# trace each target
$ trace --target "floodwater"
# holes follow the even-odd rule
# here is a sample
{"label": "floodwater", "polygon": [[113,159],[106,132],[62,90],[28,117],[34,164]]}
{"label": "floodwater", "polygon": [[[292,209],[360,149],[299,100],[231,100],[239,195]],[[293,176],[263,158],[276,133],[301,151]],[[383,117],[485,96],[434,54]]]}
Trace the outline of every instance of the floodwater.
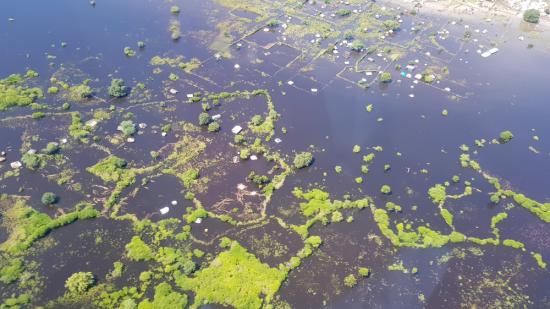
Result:
{"label": "floodwater", "polygon": [[[47,1],[28,0],[0,2],[0,77],[33,69],[41,75],[31,83],[46,90],[54,73],[73,86],[89,78],[95,97],[84,102],[71,102],[71,111],[80,111],[85,122],[93,117],[93,112],[114,105],[123,111],[98,124],[93,133],[100,140],[88,144],[74,143],[62,151],[67,160],[59,166],[50,162],[37,172],[22,168],[19,175],[0,180],[0,193],[28,196],[28,205],[51,216],[70,211],[80,200],[92,201],[99,210],[113,188],[85,170],[110,154],[123,158],[136,168],[155,163],[149,153],[179,140],[181,131],[160,135],[162,125],[184,121],[196,124],[201,103],[187,104],[187,93],[267,89],[279,114],[273,137],[267,144],[290,164],[295,153],[310,150],[316,159],[311,167],[292,172],[266,205],[266,217],[256,226],[235,226],[210,217],[194,225],[192,234],[200,249],[215,256],[221,250],[215,245],[223,235],[236,240],[272,268],[286,261],[303,246],[298,235],[276,223],[276,216],[291,224],[303,224],[298,201],[292,194],[293,187],[324,189],[334,199],[371,197],[379,209],[390,200],[404,208],[390,217],[416,226],[425,225],[447,234],[451,232],[427,194],[429,188],[457,176],[472,183],[474,194],[445,204],[454,215],[456,229],[471,237],[491,237],[491,217],[506,210],[508,218],[499,224],[501,239],[514,239],[525,243],[526,251],[494,245],[448,244],[440,248],[396,248],[382,235],[368,209],[353,213],[353,222],[313,226],[309,233],[323,238],[323,245],[289,274],[276,295],[294,308],[453,308],[468,307],[515,308],[519,307],[544,308],[550,307],[550,274],[533,260],[531,251],[550,259],[548,224],[520,206],[508,207],[509,199],[494,205],[488,198],[495,190],[479,173],[459,166],[460,144],[469,145],[471,155],[489,175],[498,177],[503,185],[542,203],[550,203],[550,113],[548,79],[550,48],[547,25],[528,26],[518,18],[490,11],[457,17],[455,10],[402,15],[402,30],[384,39],[364,40],[365,46],[382,44],[404,53],[395,63],[385,55],[357,53],[340,44],[344,35],[315,42],[315,34],[287,35],[281,26],[264,31],[264,22],[255,21],[257,13],[224,7],[214,0],[162,1],[143,0],[79,1],[63,0]],[[124,260],[128,271],[114,284],[118,287],[136,284],[139,273],[150,265],[124,259],[124,247],[133,235],[131,222],[112,220],[106,214],[100,218],[76,222],[55,230],[37,242],[26,261],[37,261],[43,287],[28,306],[43,305],[64,294],[64,280],[77,271],[92,271],[101,284],[115,261]],[[221,114],[221,132],[191,132],[191,136],[212,139],[200,157],[201,179],[208,178],[207,184],[194,192],[207,210],[243,221],[259,219],[265,197],[260,194],[239,196],[239,183],[261,192],[245,179],[251,171],[268,175],[276,164],[262,158],[232,163],[235,152],[231,127],[245,124],[255,114],[267,114],[265,97],[225,100],[210,110],[210,115]],[[48,142],[68,138],[69,115],[60,108],[68,99],[45,93],[46,112],[58,113],[39,120],[15,118],[33,113],[28,106],[0,112],[0,150],[7,150],[7,161],[0,164],[0,175],[12,169],[9,163],[20,159],[25,142],[41,150]],[[135,183],[122,191],[123,203],[119,214],[135,214],[138,219],[180,218],[193,203],[183,198],[187,190],[176,176],[162,173],[138,177]],[[299,24],[308,14],[328,16],[341,5],[305,4],[292,19],[279,6],[268,13],[288,24]],[[190,75],[175,67],[162,66],[159,74],[149,62],[154,55],[164,57],[183,55],[186,62],[196,57],[202,65]],[[138,130],[134,143],[111,144],[119,123],[128,117],[148,127]],[[413,78],[427,66],[449,69],[441,80],[428,85]],[[112,78],[123,78],[133,94],[120,100],[109,97],[107,91]],[[353,70],[356,61],[370,69],[392,72],[393,82],[383,85],[373,75]],[[369,267],[372,273],[351,288],[342,285],[343,278],[359,267]],[[71,181],[81,184],[81,190],[58,184],[55,175],[68,166],[75,174]],[[361,173],[362,157],[381,145],[367,175]],[[61,198],[55,206],[43,206],[39,200],[43,192],[53,191]],[[218,28],[219,22],[240,20],[245,17],[248,29]],[[180,22],[181,39],[171,41],[168,29],[171,19]],[[504,129],[514,132],[513,141],[503,144],[490,144]],[[15,284],[0,283],[0,298],[7,298],[18,292]],[[408,12],[412,4],[376,3],[399,12]],[[389,265],[402,262],[406,269],[418,268],[416,275],[388,269]],[[449,31],[439,48],[431,43],[429,35]],[[319,55],[315,52],[331,44],[338,45],[339,54]],[[486,59],[476,50],[488,50],[494,43],[500,50]],[[399,74],[410,63],[417,67],[410,78]],[[464,186],[450,184],[448,194],[461,194]],[[392,195],[380,195],[380,186],[390,184]],[[343,25],[342,33],[359,26],[353,22]],[[123,53],[127,45],[137,52],[132,58]],[[229,51],[231,56],[217,61],[215,54]],[[9,230],[2,224],[0,240],[6,240]],[[487,139],[485,147],[474,146],[475,139]],[[170,6],[179,5],[181,13],[170,14]],[[146,92],[139,92],[136,83],[145,83]],[[361,145],[362,153],[352,153],[353,145]],[[171,212],[161,216],[160,209],[168,205]],[[179,75],[177,82],[168,79],[170,72]],[[364,183],[358,185],[354,178],[362,176]],[[334,166],[342,166],[342,173],[335,173]],[[137,41],[145,42],[145,48],[138,48]],[[420,33],[410,30],[422,24]],[[223,51],[211,49],[223,44]],[[465,31],[472,37],[463,41]]]}

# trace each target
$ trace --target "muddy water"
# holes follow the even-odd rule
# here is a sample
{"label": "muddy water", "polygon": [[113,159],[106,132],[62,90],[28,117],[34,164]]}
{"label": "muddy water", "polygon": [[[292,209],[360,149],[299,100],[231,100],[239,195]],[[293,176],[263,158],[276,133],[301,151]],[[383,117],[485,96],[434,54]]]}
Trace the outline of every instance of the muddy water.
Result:
{"label": "muddy water", "polygon": [[[396,218],[450,233],[426,193],[432,185],[450,180],[456,174],[482,191],[446,205],[454,214],[457,229],[475,237],[491,237],[489,225],[492,216],[504,210],[506,203],[490,205],[488,195],[492,188],[477,173],[459,167],[460,144],[464,144],[475,150],[474,139],[487,138],[487,146],[473,155],[487,172],[500,178],[513,189],[541,202],[549,202],[550,132],[547,77],[550,64],[547,34],[535,36],[515,19],[504,25],[469,24],[471,28],[489,28],[489,35],[472,34],[478,41],[462,41],[465,22],[452,26],[448,17],[437,15],[406,16],[403,25],[409,27],[420,20],[433,22],[433,31],[446,27],[453,36],[442,44],[447,51],[439,52],[424,35],[418,48],[410,48],[399,64],[419,59],[419,66],[432,62],[448,68],[449,76],[438,84],[426,85],[401,76],[389,66],[395,80],[387,86],[375,82],[366,90],[352,83],[368,75],[353,72],[340,79],[337,74],[361,56],[353,53],[346,58],[295,59],[305,51],[278,44],[267,52],[262,47],[282,39],[278,30],[260,31],[228,49],[233,57],[217,62],[208,48],[217,31],[216,24],[231,14],[214,2],[194,0],[182,3],[180,16],[170,15],[168,4],[151,1],[99,1],[95,7],[79,1],[4,1],[0,6],[0,37],[5,43],[0,49],[2,77],[31,68],[41,73],[37,83],[47,89],[50,76],[62,66],[76,67],[89,79],[101,103],[92,106],[74,103],[72,110],[84,113],[112,105],[132,111],[134,122],[149,124],[136,135],[136,142],[114,147],[104,137],[97,143],[139,167],[152,161],[149,152],[178,140],[175,132],[162,137],[159,129],[164,123],[179,121],[196,122],[201,106],[184,103],[187,92],[268,89],[281,116],[274,135],[283,141],[269,144],[291,160],[294,152],[313,151],[316,159],[313,167],[293,173],[273,196],[266,213],[296,224],[304,222],[297,210],[298,202],[291,193],[293,187],[322,187],[335,199],[371,196],[379,208],[389,201],[402,205],[404,211]],[[325,245],[287,278],[278,295],[295,308],[375,308],[458,307],[462,304],[493,305],[522,293],[529,296],[532,308],[547,308],[550,294],[544,287],[550,284],[548,272],[539,268],[528,253],[504,247],[481,246],[482,254],[473,254],[468,245],[428,249],[394,249],[380,233],[368,210],[353,214],[353,223],[313,227],[310,234],[321,235]],[[38,303],[63,295],[63,281],[74,271],[91,271],[103,277],[121,256],[131,234],[129,226],[103,218],[70,225],[48,234],[57,244],[38,255],[46,285]],[[230,128],[266,110],[259,97],[215,106],[210,114],[221,114],[221,130],[207,156],[218,158],[221,168],[213,167],[208,190],[197,195],[206,207],[234,194],[237,184],[245,182],[250,170],[265,174],[273,165],[261,159],[234,165]],[[29,195],[31,207],[54,216],[58,210],[40,205],[41,192],[52,191],[60,193],[60,208],[69,209],[80,200],[94,195],[101,182],[84,170],[109,155],[101,150],[77,146],[66,153],[84,188],[79,192],[67,190],[46,178],[26,170],[0,183],[1,193]],[[211,218],[192,231],[197,239],[214,243],[222,234],[235,239],[273,267],[301,248],[300,239],[271,220],[259,228],[244,231]],[[159,209],[177,199],[168,216],[180,218],[191,203],[183,199],[186,190],[174,176],[153,177],[142,187],[140,178],[122,194],[127,194],[139,186],[137,193],[126,200],[121,212],[136,214],[138,218],[162,219]],[[511,238],[524,242],[527,248],[550,258],[547,225],[517,205],[500,228],[502,239]],[[132,98],[112,99],[105,94],[112,76],[123,78],[130,87],[142,81],[152,93],[145,101],[166,101],[166,107],[133,105]],[[196,57],[204,63],[192,76],[163,65],[161,74],[154,74],[148,60],[154,55]],[[8,163],[20,158],[22,127],[2,121],[0,147],[8,150]],[[47,117],[37,122],[26,120],[43,142],[67,137],[60,120]],[[372,275],[352,289],[342,286],[343,277],[362,266],[371,268]],[[99,124],[95,136],[113,135],[124,114]],[[372,151],[372,146],[382,146],[366,175],[361,175],[362,156]],[[491,41],[498,41],[500,52],[483,59],[476,51],[481,43],[488,47]],[[501,145],[489,145],[503,129],[514,132],[513,142]],[[182,38],[171,42],[168,27],[170,19],[180,20]],[[406,30],[389,39],[392,44],[404,44],[419,37]],[[406,268],[418,267],[416,275],[386,269],[390,265],[402,261]],[[66,100],[46,94],[45,101],[54,109]],[[29,108],[2,112],[2,118],[31,113]],[[454,248],[468,253],[441,263],[443,256],[455,254]],[[382,196],[378,190],[386,183],[393,188],[391,196]],[[131,273],[137,274],[146,267],[138,263],[127,265]],[[122,51],[126,45],[137,51],[136,57],[126,57]],[[234,17],[255,18],[254,13],[234,11]],[[380,56],[372,55],[376,67],[388,65]],[[175,88],[180,92],[172,98],[166,98],[167,88]],[[170,72],[178,72],[179,81],[166,81]],[[458,185],[447,190],[458,195],[464,188]],[[72,83],[81,83],[82,76],[68,76]],[[355,144],[363,147],[361,154],[351,153]],[[143,40],[147,46],[141,51],[135,44]],[[364,176],[363,184],[355,184],[354,177]],[[214,253],[219,249],[205,246],[201,250]],[[0,165],[1,174],[9,170],[9,164]],[[336,165],[343,166],[342,174],[333,172]],[[104,235],[106,240],[97,244],[97,234]],[[375,105],[372,113],[366,111],[367,104]],[[265,250],[269,243],[280,250]],[[384,171],[384,164],[391,164],[390,171]],[[538,155],[528,149],[535,146]],[[440,115],[445,108],[449,116]],[[33,147],[44,147],[39,141]]]}

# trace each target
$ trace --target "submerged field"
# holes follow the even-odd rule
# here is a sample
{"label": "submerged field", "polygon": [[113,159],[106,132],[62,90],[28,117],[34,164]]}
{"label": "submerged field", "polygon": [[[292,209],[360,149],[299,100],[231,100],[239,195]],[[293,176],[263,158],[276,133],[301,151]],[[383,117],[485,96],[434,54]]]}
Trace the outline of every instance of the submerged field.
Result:
{"label": "submerged field", "polygon": [[550,112],[547,70],[550,66],[549,19],[542,5],[539,23],[522,21],[523,8],[502,3],[465,1],[409,2],[394,1],[196,0],[27,1],[3,1],[0,5],[0,56],[0,308],[312,308],[548,308],[550,304],[548,261],[550,257]]}

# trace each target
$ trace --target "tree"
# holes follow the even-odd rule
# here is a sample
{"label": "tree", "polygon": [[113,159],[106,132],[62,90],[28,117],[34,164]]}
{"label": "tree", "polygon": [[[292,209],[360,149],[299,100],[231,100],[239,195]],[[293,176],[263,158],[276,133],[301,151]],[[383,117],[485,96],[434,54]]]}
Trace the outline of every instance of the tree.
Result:
{"label": "tree", "polygon": [[530,23],[539,23],[540,13],[538,10],[534,9],[529,9],[525,11],[523,15],[523,20]]}
{"label": "tree", "polygon": [[211,132],[218,132],[220,129],[220,124],[218,122],[214,121],[215,122],[211,122],[208,126],[208,131]]}
{"label": "tree", "polygon": [[358,52],[360,52],[365,48],[364,44],[360,41],[355,40],[352,44],[351,42],[351,50]]}
{"label": "tree", "polygon": [[22,156],[21,160],[23,163],[28,169],[35,170],[41,167],[43,162],[40,156],[36,154],[32,153],[26,153]]}
{"label": "tree", "polygon": [[258,126],[262,124],[263,123],[263,119],[262,119],[261,115],[255,115],[251,118],[251,122],[254,126]]}
{"label": "tree", "polygon": [[400,23],[398,21],[392,20],[387,20],[383,22],[384,27],[388,30],[392,30],[395,31],[399,29],[400,27]]}
{"label": "tree", "polygon": [[71,275],[65,282],[65,286],[70,292],[75,293],[82,293],[87,291],[95,282],[94,275],[90,272],[78,272]]}
{"label": "tree", "polygon": [[58,199],[58,196],[55,194],[51,192],[47,192],[43,194],[41,198],[41,202],[45,205],[49,205],[57,203]]}
{"label": "tree", "polygon": [[118,127],[118,128],[124,135],[128,136],[132,136],[136,131],[136,127],[134,123],[130,120],[125,120],[123,121],[122,121]]}
{"label": "tree", "polygon": [[296,154],[296,155],[293,162],[295,167],[299,169],[304,168],[310,166],[313,162],[313,155],[309,152],[303,152]]}
{"label": "tree", "polygon": [[391,192],[391,187],[388,185],[383,185],[380,190],[382,192],[380,193],[386,194],[390,194]]}
{"label": "tree", "polygon": [[351,288],[355,286],[357,284],[357,280],[353,274],[350,274],[344,278],[344,285]]}
{"label": "tree", "polygon": [[113,79],[110,86],[108,90],[110,96],[116,97],[118,98],[126,96],[129,94],[129,87],[127,87],[122,79]]}
{"label": "tree", "polygon": [[203,126],[207,125],[211,122],[211,118],[209,114],[204,112],[199,114],[199,125]]}
{"label": "tree", "polygon": [[387,72],[382,72],[379,77],[380,82],[384,83],[388,83],[392,81],[392,78],[391,73]]}
{"label": "tree", "polygon": [[60,148],[58,143],[56,142],[49,142],[43,150],[42,148],[42,152],[46,154],[53,154],[59,151]]}
{"label": "tree", "polygon": [[514,136],[511,131],[509,131],[508,130],[500,133],[500,138],[501,142],[506,143],[510,141]]}

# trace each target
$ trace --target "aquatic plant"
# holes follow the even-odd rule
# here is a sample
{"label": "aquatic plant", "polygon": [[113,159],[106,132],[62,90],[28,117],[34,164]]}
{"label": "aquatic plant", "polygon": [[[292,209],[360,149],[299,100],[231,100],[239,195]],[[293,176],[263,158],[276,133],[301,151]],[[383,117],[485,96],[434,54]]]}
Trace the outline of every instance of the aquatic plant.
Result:
{"label": "aquatic plant", "polygon": [[47,192],[42,195],[41,200],[42,204],[47,205],[49,205],[57,203],[58,200],[58,196],[55,194],[51,192]]}
{"label": "aquatic plant", "polygon": [[523,20],[530,23],[539,23],[540,13],[537,9],[529,9],[523,12]]}
{"label": "aquatic plant", "polygon": [[44,149],[41,150],[42,153],[50,155],[58,152],[60,148],[58,143],[56,142],[49,142]]}
{"label": "aquatic plant", "polygon": [[112,79],[110,87],[109,86],[108,92],[110,96],[120,98],[128,95],[130,91],[130,88],[126,86],[125,85],[124,81],[121,79]]}
{"label": "aquatic plant", "polygon": [[312,154],[309,152],[303,152],[296,154],[293,163],[295,167],[295,168],[299,169],[304,168],[310,166],[313,162],[314,159]]}
{"label": "aquatic plant", "polygon": [[65,282],[65,286],[69,292],[76,293],[82,293],[87,291],[90,287],[94,285],[95,281],[94,275],[90,272],[78,272],[71,275]]}
{"label": "aquatic plant", "polygon": [[336,15],[343,17],[345,17],[351,15],[352,11],[348,9],[340,9],[336,11]]}
{"label": "aquatic plant", "polygon": [[400,24],[398,21],[394,20],[387,20],[383,22],[383,26],[388,30],[396,31],[399,30],[400,26]]}
{"label": "aquatic plant", "polygon": [[383,185],[380,190],[381,193],[388,195],[392,192],[391,187],[388,185]]}
{"label": "aquatic plant", "polygon": [[13,258],[11,259],[3,259],[0,263],[0,282],[7,284],[11,283],[17,280],[23,272],[25,268],[22,258]]}

